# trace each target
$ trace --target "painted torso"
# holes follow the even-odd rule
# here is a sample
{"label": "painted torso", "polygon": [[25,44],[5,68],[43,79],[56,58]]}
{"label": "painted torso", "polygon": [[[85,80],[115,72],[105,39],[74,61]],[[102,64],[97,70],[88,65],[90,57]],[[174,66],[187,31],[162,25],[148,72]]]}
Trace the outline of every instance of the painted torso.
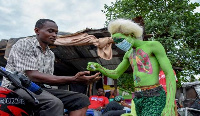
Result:
{"label": "painted torso", "polygon": [[157,75],[159,74],[159,66],[158,62],[156,58],[152,52],[150,48],[150,46],[148,42],[145,43],[145,44],[141,46],[136,48],[136,49],[133,48],[127,52],[125,56],[129,59],[130,64],[133,70],[133,75],[134,83],[135,87],[141,86],[145,86],[157,84],[159,80],[157,79],[159,79]]}

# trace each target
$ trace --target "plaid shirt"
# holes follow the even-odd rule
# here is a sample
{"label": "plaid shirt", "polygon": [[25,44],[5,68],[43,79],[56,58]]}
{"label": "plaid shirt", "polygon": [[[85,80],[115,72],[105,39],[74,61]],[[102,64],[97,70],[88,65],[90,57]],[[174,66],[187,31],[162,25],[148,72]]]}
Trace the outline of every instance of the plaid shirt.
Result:
{"label": "plaid shirt", "polygon": [[[13,45],[11,50],[9,56],[6,67],[6,69],[12,72],[15,71],[23,73],[27,70],[37,70],[40,72],[48,74],[53,74],[54,70],[54,62],[55,58],[54,54],[50,49],[49,47],[46,48],[46,52],[44,54],[41,47],[36,37],[30,37],[28,38],[18,40],[14,45]],[[11,84],[10,83],[4,76],[2,83],[2,86],[6,87]]]}

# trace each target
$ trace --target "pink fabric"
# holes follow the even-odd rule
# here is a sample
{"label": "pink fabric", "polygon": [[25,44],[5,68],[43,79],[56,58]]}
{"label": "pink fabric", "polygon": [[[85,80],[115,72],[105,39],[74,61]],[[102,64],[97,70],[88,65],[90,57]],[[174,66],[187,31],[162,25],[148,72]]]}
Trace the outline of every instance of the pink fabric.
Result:
{"label": "pink fabric", "polygon": [[61,45],[70,46],[75,45],[79,46],[86,45],[90,45],[94,44],[93,45],[97,46],[97,52],[98,56],[99,56],[104,59],[109,60],[112,58],[112,47],[111,49],[113,41],[111,37],[106,37],[97,39],[94,35],[89,35],[86,33],[75,33],[75,34],[63,36],[59,36],[56,40],[54,44],[57,45]]}

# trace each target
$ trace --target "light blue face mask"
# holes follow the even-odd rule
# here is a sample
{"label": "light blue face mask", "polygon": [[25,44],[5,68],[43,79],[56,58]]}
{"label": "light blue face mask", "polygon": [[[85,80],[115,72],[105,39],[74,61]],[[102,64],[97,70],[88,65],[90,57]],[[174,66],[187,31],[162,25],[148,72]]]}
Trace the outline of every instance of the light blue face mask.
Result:
{"label": "light blue face mask", "polygon": [[115,44],[117,47],[126,52],[127,51],[131,48],[131,44],[126,40],[124,38],[124,40],[120,42],[117,44]]}

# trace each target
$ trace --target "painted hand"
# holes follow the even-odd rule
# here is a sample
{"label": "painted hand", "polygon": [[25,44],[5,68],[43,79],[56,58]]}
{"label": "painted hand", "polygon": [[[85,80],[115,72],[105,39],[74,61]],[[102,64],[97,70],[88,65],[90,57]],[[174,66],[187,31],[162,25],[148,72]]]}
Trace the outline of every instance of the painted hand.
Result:
{"label": "painted hand", "polygon": [[93,62],[88,62],[87,70],[92,71],[98,71],[98,69],[100,66],[100,64]]}

